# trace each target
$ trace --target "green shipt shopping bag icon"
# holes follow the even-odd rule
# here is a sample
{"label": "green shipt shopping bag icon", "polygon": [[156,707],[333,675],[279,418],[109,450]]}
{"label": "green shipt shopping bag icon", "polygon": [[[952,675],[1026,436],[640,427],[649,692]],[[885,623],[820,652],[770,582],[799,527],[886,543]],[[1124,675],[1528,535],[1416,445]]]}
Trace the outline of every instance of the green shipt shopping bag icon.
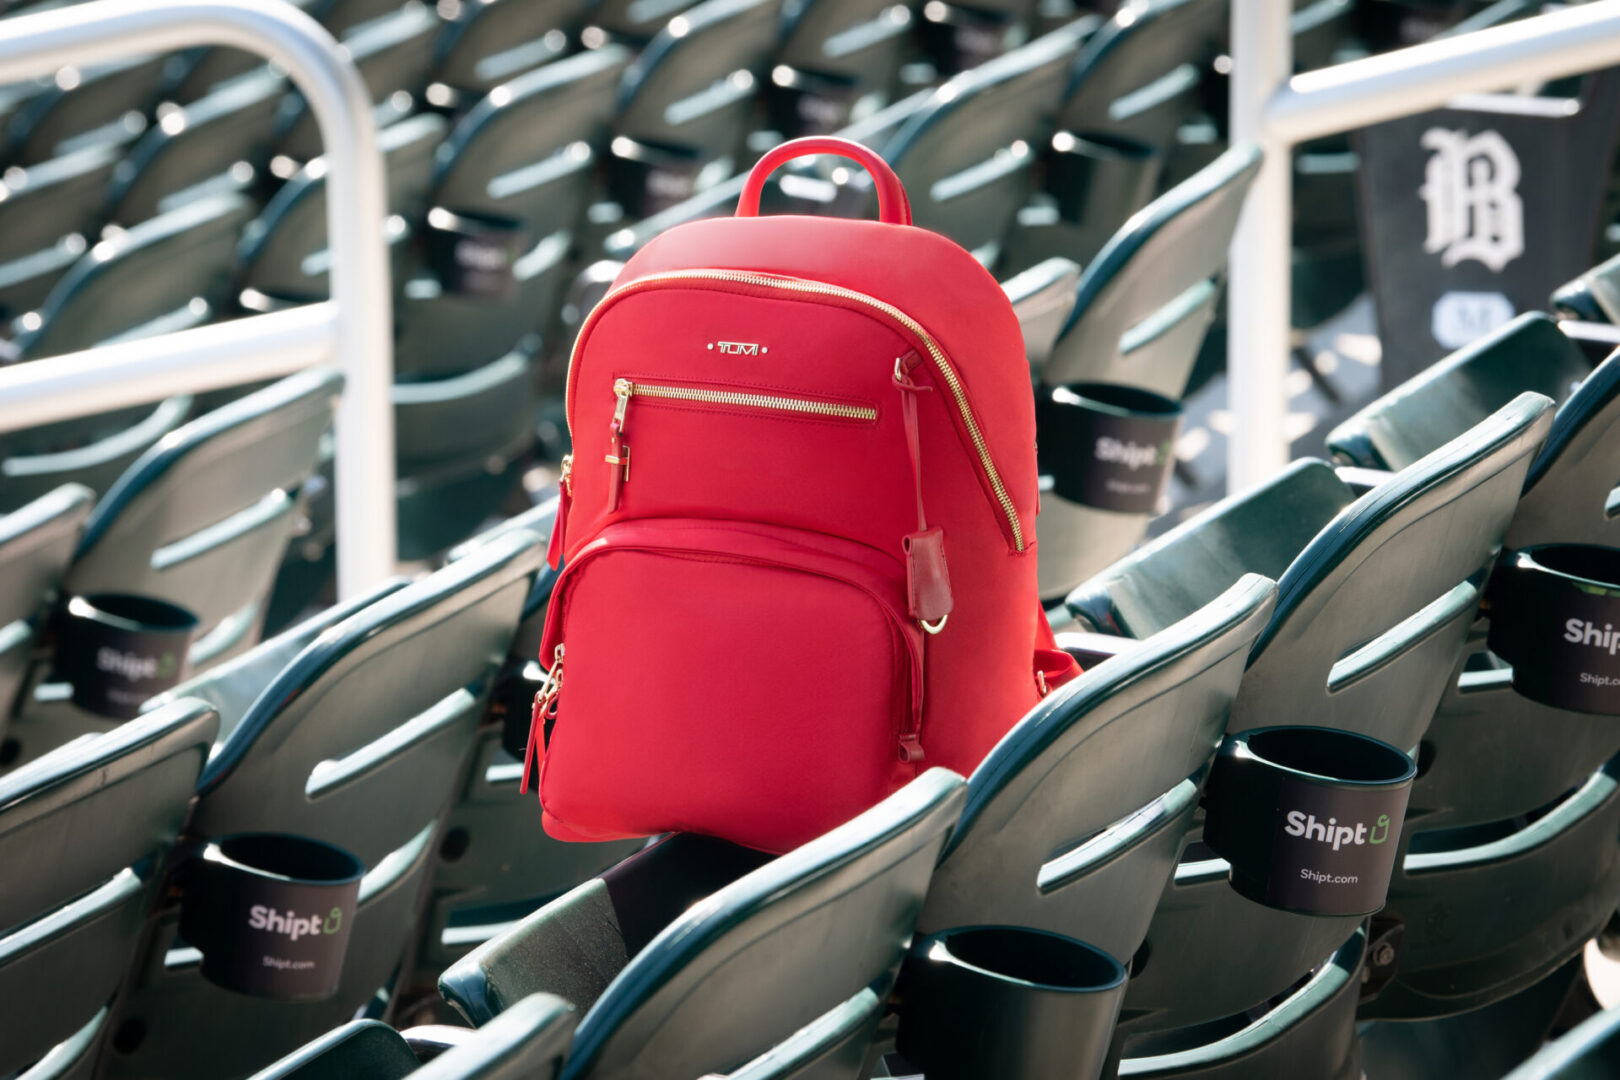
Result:
{"label": "green shipt shopping bag icon", "polygon": [[1377,819],[1369,837],[1369,843],[1375,845],[1384,843],[1388,838],[1390,827],[1390,817],[1386,814],[1381,814]]}

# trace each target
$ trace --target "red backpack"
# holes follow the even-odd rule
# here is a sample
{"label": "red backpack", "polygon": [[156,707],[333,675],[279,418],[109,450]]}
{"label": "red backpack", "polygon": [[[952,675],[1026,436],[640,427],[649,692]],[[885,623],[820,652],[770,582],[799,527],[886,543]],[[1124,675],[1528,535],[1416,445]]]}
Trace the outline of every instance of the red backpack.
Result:
{"label": "red backpack", "polygon": [[[1079,668],[1055,646],[1037,597],[1035,532],[1038,503],[1033,398],[1019,325],[999,285],[962,247],[911,224],[907,197],[891,169],[865,146],[839,139],[805,137],[768,152],[748,175],[735,217],[690,222],[660,235],[633,257],[579,332],[570,365],[565,404],[575,451],[566,462],[549,557],[565,565],[550,602],[541,657],[550,674],[535,702],[524,785],[538,756],[545,830],[561,840],[606,840],[677,830],[705,833],[773,852],[791,848],[858,814],[933,764],[968,773],[1018,718]],[[881,222],[757,214],[767,174],[795,156],[833,152],[860,162],[876,179]]]}

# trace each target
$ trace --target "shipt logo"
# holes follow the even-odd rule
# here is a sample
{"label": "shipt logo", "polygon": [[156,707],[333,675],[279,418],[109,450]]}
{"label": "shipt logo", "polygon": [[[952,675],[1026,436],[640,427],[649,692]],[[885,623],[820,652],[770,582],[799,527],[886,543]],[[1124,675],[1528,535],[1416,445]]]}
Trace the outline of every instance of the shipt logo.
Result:
{"label": "shipt logo", "polygon": [[1336,818],[1330,817],[1324,824],[1313,816],[1297,810],[1286,814],[1285,833],[1290,836],[1302,837],[1310,841],[1330,844],[1335,852],[1343,846],[1380,845],[1388,839],[1390,828],[1390,820],[1388,814],[1381,814],[1370,829],[1363,821],[1353,825],[1338,824]]}
{"label": "shipt logo", "polygon": [[291,910],[281,913],[262,905],[254,905],[250,910],[249,928],[287,936],[292,942],[306,936],[335,934],[341,929],[342,909],[335,906],[324,920],[318,915],[304,917],[298,916]]}
{"label": "shipt logo", "polygon": [[1605,650],[1613,657],[1620,649],[1620,635],[1611,624],[1605,624],[1602,629],[1588,621],[1578,618],[1570,618],[1565,625],[1564,640],[1569,643],[1586,645]]}
{"label": "shipt logo", "polygon": [[104,672],[117,674],[130,681],[162,677],[166,678],[174,673],[176,658],[173,653],[166,653],[159,657],[142,656],[107,647],[102,647],[98,650],[96,660],[98,669]]}
{"label": "shipt logo", "polygon": [[1122,465],[1133,471],[1145,467],[1162,465],[1168,458],[1170,447],[1169,441],[1162,442],[1156,446],[1102,435],[1095,441],[1094,454],[1096,461]]}

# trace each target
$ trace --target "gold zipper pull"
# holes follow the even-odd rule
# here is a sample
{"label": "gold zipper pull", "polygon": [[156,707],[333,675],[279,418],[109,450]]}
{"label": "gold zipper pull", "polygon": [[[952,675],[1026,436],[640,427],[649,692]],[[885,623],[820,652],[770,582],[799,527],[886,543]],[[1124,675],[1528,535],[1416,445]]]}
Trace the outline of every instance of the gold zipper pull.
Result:
{"label": "gold zipper pull", "polygon": [[524,768],[520,786],[520,794],[526,794],[531,776],[543,761],[549,733],[548,728],[555,720],[558,700],[562,686],[564,645],[560,643],[554,649],[553,662],[535,696],[531,711],[531,727],[525,754]]}
{"label": "gold zipper pull", "polygon": [[547,547],[547,562],[555,570],[560,569],[562,556],[564,551],[566,524],[573,498],[572,479],[573,454],[563,456],[558,483],[559,487],[559,505]]}
{"label": "gold zipper pull", "polygon": [[603,460],[615,467],[609,477],[610,486],[608,504],[609,512],[617,510],[620,503],[623,485],[629,481],[630,448],[622,439],[628,406],[634,391],[634,384],[628,379],[616,379],[613,387],[617,400],[611,425],[610,448]]}

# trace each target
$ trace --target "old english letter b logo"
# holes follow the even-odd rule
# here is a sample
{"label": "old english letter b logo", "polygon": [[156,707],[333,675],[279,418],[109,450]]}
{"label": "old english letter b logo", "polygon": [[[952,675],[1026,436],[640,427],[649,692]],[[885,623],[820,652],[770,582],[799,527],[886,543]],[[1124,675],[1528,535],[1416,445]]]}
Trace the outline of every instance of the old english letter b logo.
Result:
{"label": "old english letter b logo", "polygon": [[1422,147],[1432,151],[1419,193],[1427,205],[1428,230],[1424,251],[1441,255],[1442,266],[1451,267],[1469,259],[1477,260],[1496,273],[1524,252],[1523,205],[1516,189],[1521,175],[1519,159],[1505,139],[1494,130],[1474,134],[1431,127],[1421,138]]}

